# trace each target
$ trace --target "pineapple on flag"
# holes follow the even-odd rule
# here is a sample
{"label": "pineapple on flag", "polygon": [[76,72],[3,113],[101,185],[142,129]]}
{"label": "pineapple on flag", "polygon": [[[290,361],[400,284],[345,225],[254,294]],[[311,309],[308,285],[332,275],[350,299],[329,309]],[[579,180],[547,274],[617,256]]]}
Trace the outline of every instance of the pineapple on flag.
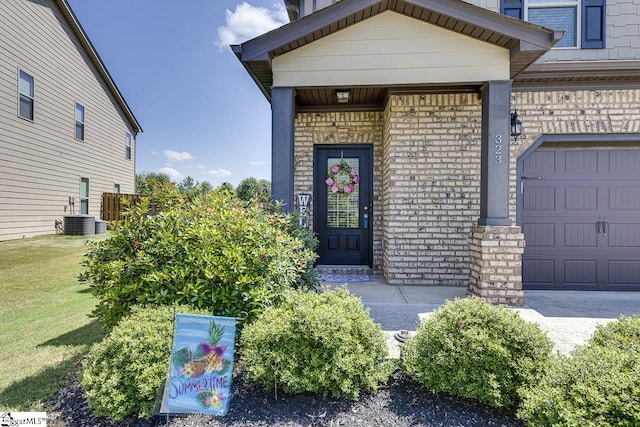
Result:
{"label": "pineapple on flag", "polygon": [[186,413],[197,412],[223,416],[228,412],[233,364],[235,336],[235,319],[226,317],[176,314],[174,336],[167,380],[165,384],[160,413]]}

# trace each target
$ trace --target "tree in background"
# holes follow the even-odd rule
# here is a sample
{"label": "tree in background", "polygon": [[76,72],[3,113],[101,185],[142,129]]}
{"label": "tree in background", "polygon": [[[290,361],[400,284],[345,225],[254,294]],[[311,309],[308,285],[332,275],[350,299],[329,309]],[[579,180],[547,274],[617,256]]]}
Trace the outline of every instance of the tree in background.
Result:
{"label": "tree in background", "polygon": [[263,179],[257,179],[253,177],[249,177],[242,180],[239,184],[236,190],[237,194],[240,199],[248,202],[254,200],[263,206],[272,204],[271,189],[271,185],[270,181]]}
{"label": "tree in background", "polygon": [[177,185],[178,192],[184,196],[189,199],[193,199],[199,196],[203,196],[208,193],[213,192],[214,188],[211,183],[207,181],[199,182],[195,181],[192,177],[188,176],[179,183]]}
{"label": "tree in background", "polygon": [[235,190],[232,184],[228,182],[223,182],[223,183],[215,189],[218,191],[227,191],[233,193],[235,192]]}
{"label": "tree in background", "polygon": [[174,185],[168,175],[164,173],[148,172],[144,172],[140,174],[136,174],[135,180],[136,186],[136,192],[137,194],[150,196],[157,192],[159,187],[165,187]]}

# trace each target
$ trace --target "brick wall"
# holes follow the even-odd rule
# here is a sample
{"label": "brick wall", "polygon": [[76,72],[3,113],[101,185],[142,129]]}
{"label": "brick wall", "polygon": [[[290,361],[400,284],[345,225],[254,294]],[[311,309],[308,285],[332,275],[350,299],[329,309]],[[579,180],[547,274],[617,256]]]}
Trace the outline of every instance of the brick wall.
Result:
{"label": "brick wall", "polygon": [[469,253],[467,239],[472,223],[477,220],[479,213],[479,195],[481,116],[481,100],[477,94],[432,94],[428,95],[391,95],[385,111],[384,152],[382,157],[384,198],[383,215],[383,262],[387,280],[392,284],[466,285],[469,275]]}
{"label": "brick wall", "polygon": [[[300,113],[296,115],[295,128],[294,156],[295,160],[294,177],[294,195],[301,193],[313,194],[313,145],[348,144],[368,144],[373,146],[373,168],[374,172],[373,181],[373,218],[372,222],[373,232],[373,271],[377,274],[381,274],[382,258],[382,220],[382,210],[378,207],[382,206],[381,172],[382,138],[382,112],[330,112],[328,113]],[[313,225],[313,196],[310,207],[310,224]]]}

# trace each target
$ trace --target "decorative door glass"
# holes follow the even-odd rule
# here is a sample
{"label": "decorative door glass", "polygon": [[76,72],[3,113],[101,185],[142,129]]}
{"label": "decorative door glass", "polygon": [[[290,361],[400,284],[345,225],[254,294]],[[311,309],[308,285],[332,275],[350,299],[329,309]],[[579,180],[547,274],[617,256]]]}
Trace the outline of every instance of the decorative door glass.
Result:
{"label": "decorative door glass", "polygon": [[337,228],[359,228],[359,171],[360,167],[358,158],[328,158],[327,163],[327,179],[325,182],[327,185],[327,223],[328,227]]}

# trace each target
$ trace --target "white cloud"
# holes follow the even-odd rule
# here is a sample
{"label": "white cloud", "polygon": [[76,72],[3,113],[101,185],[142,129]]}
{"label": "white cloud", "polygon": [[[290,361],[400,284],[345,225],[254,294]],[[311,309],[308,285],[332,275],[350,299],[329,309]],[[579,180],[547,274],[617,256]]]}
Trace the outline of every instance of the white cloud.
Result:
{"label": "white cloud", "polygon": [[171,179],[173,181],[179,181],[183,179],[184,177],[181,173],[174,169],[170,167],[164,167],[159,170],[160,173],[164,173],[168,175]]}
{"label": "white cloud", "polygon": [[233,174],[228,170],[224,169],[220,168],[221,169],[209,170],[208,173],[216,178],[225,178],[230,176]]}
{"label": "white cloud", "polygon": [[152,151],[152,155],[157,156],[161,155],[160,154],[157,150],[153,150],[155,151]]}
{"label": "white cloud", "polygon": [[240,3],[233,12],[227,9],[226,14],[226,25],[218,28],[218,33],[219,39],[217,44],[220,49],[226,48],[227,46],[240,43],[277,28],[289,22],[287,13],[285,7],[281,4],[275,4],[272,10],[264,7],[256,7],[244,2]]}
{"label": "white cloud", "polygon": [[258,166],[265,165],[267,162],[263,160],[258,160],[260,161],[251,161],[248,163],[252,166]]}
{"label": "white cloud", "polygon": [[171,150],[164,150],[163,153],[166,158],[170,161],[181,161],[193,159],[193,156],[188,152],[179,152]]}

